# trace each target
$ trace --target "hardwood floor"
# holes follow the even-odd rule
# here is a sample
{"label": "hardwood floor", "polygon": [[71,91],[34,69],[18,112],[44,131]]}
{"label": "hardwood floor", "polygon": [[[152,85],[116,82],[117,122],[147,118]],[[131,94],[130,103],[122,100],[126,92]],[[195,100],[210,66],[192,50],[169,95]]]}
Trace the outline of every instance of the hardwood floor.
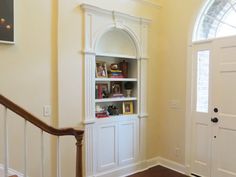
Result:
{"label": "hardwood floor", "polygon": [[151,168],[147,170],[130,176],[128,177],[187,177],[187,176],[182,174],[166,168],[161,166],[158,166]]}

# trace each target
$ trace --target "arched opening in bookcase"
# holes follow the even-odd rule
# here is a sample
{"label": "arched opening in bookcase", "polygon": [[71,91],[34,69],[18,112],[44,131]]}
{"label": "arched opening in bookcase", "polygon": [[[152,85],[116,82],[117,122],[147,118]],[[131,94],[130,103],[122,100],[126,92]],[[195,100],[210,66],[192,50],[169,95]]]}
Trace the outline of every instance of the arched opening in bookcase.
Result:
{"label": "arched opening in bookcase", "polygon": [[122,56],[127,56],[137,58],[139,55],[139,48],[138,43],[136,37],[133,33],[133,32],[127,29],[123,28],[122,29],[114,27],[111,27],[110,29],[104,30],[96,40],[95,49],[96,54],[100,55],[104,55],[111,56],[109,55]]}

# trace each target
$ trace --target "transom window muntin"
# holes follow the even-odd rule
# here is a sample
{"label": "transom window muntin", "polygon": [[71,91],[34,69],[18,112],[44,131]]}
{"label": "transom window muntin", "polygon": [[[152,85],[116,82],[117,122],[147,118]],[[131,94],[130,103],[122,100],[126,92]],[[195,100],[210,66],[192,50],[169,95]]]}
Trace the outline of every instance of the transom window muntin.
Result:
{"label": "transom window muntin", "polygon": [[210,0],[205,7],[196,25],[196,32],[193,40],[196,41],[209,39],[218,37],[222,37],[227,36],[236,35],[236,0]]}

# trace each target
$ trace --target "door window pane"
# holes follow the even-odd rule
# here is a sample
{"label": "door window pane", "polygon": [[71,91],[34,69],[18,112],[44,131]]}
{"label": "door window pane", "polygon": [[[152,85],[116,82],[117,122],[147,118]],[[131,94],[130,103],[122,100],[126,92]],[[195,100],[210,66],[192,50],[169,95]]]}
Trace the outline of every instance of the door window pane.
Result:
{"label": "door window pane", "polygon": [[205,50],[207,51],[199,51],[197,55],[197,98],[196,111],[199,112],[207,113],[208,112],[209,96],[209,58],[210,54],[209,50]]}

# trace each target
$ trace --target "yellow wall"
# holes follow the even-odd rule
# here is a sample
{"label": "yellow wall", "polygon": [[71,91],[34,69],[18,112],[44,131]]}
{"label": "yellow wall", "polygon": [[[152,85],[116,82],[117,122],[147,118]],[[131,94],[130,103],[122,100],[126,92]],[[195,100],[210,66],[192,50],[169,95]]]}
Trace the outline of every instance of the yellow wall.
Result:
{"label": "yellow wall", "polygon": [[[16,45],[6,45],[0,44],[0,93],[10,98],[37,116],[42,117],[42,109],[43,105],[52,104],[53,114],[51,118],[41,118],[45,121],[61,127],[68,126],[76,126],[80,124],[83,118],[83,57],[81,53],[83,49],[83,18],[82,11],[79,6],[82,0],[51,0],[31,1],[30,0],[21,2],[15,1],[16,33]],[[154,0],[162,5],[161,9],[133,0],[88,0],[84,2],[108,9],[112,9],[134,15],[141,16],[152,19],[149,32],[149,51],[150,59],[148,62],[148,110],[149,116],[148,120],[147,147],[147,157],[151,158],[159,156],[184,164],[185,126],[185,111],[187,46],[194,18],[203,0],[179,0],[178,2],[171,0]],[[72,176],[73,170],[66,167],[71,165],[70,161],[74,160],[73,153],[69,154],[64,153],[62,157],[65,163],[64,165],[63,176]],[[67,152],[74,147],[74,139],[66,139],[67,144],[63,143],[62,151]],[[169,109],[169,100],[179,100],[179,109]],[[176,148],[179,148],[180,154],[176,156]],[[58,102],[58,93],[62,96]]]}
{"label": "yellow wall", "polygon": [[[50,105],[52,97],[51,90],[53,82],[51,78],[53,73],[51,62],[52,62],[52,54],[53,50],[52,46],[54,42],[51,35],[53,27],[52,18],[51,20],[53,9],[51,1],[46,0],[38,1],[32,0],[34,1],[14,1],[15,5],[15,37],[16,43],[13,45],[0,44],[0,93],[14,101],[30,112],[39,117],[44,121],[50,123],[51,119],[42,117],[42,109],[43,105]],[[9,124],[11,125],[9,128],[9,132],[10,167],[23,172],[23,128],[24,122],[18,118],[16,118],[16,115],[8,111]],[[40,169],[34,169],[40,166],[40,140],[40,132],[29,125],[28,130],[28,140],[29,144],[28,148],[29,156],[29,164],[28,175],[36,177],[40,175]],[[45,137],[45,144],[48,148],[45,152],[45,158],[46,174],[50,174],[50,144],[49,137]],[[2,133],[1,131],[0,145],[1,152],[0,159],[2,163],[3,157],[2,144],[3,140]],[[3,122],[1,120],[0,128],[2,132],[2,129]]]}
{"label": "yellow wall", "polygon": [[[186,95],[186,71],[188,43],[191,42],[191,37],[194,23],[199,12],[202,6],[203,0],[183,0],[176,2],[169,0],[162,2],[163,7],[161,14],[161,41],[162,41],[160,58],[161,62],[161,87],[160,85],[161,93],[158,98],[161,99],[160,112],[157,125],[159,138],[158,140],[159,154],[162,157],[184,164],[185,152],[185,117]],[[175,99],[178,103],[178,109],[170,109],[170,101]],[[176,152],[176,148],[179,148],[178,152]]]}

